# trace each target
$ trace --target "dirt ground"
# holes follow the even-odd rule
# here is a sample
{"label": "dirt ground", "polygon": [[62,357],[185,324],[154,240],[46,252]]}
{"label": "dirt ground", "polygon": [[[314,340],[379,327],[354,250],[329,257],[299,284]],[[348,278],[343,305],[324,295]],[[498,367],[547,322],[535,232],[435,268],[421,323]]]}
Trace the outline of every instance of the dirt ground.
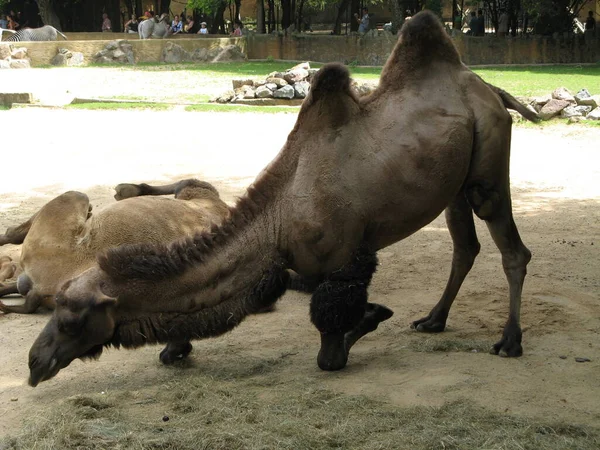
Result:
{"label": "dirt ground", "polygon": [[[290,360],[284,371],[289,380],[309,373],[316,383],[344,394],[361,394],[400,406],[439,405],[459,399],[469,399],[490,410],[571,424],[600,425],[600,297],[600,129],[561,125],[542,129],[517,127],[513,133],[512,180],[515,217],[523,240],[533,253],[523,295],[524,357],[506,360],[479,350],[497,341],[507,316],[508,292],[499,254],[482,222],[477,223],[482,250],[450,314],[447,332],[432,337],[411,331],[408,323],[426,314],[442,293],[450,267],[451,242],[442,216],[404,241],[379,252],[380,265],[370,291],[370,300],[393,308],[395,315],[353,348],[347,368],[340,373],[321,373],[316,366],[318,335],[308,319],[308,295],[287,292],[274,313],[248,318],[240,327],[222,338],[196,342],[190,366],[175,371],[158,363],[158,346],[131,351],[106,351],[98,362],[74,362],[56,377],[34,389],[26,385],[28,349],[47,320],[49,313],[0,316],[0,436],[17,433],[26,417],[68,396],[160,386],[181,372],[191,376],[201,367],[220,364],[219,349],[235,348],[242,354],[267,359],[285,354]],[[278,152],[294,122],[294,115],[186,113],[182,111],[158,112],[27,110],[0,111],[1,129],[13,131],[21,142],[18,152],[8,151],[3,143],[0,173],[0,230],[25,220],[49,199],[71,188],[88,193],[95,208],[112,201],[112,187],[119,182],[163,182],[194,176],[213,182],[228,202],[233,202],[267,162]],[[576,362],[575,357],[589,358],[591,362]],[[146,136],[139,145],[134,142],[139,135]]]}

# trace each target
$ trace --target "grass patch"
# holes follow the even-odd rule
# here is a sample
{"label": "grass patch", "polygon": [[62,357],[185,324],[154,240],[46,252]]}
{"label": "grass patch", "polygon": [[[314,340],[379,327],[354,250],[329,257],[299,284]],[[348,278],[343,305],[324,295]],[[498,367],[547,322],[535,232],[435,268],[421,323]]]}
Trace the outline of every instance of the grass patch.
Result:
{"label": "grass patch", "polygon": [[290,380],[287,354],[276,358],[234,358],[216,371],[203,367],[193,377],[179,374],[170,381],[144,387],[143,393],[113,391],[109,393],[74,397],[37,411],[37,415],[29,418],[20,433],[0,440],[0,449],[62,449],[66,450],[111,448],[122,449],[208,449],[223,450],[247,449],[251,450],[282,449],[306,450],[355,449],[375,450],[398,449],[543,449],[554,450],[597,449],[600,444],[600,429],[563,423],[553,423],[492,412],[467,401],[450,402],[439,408],[420,406],[403,408],[360,395],[348,395],[319,387],[314,377],[298,375]]}
{"label": "grass patch", "polygon": [[10,106],[4,105],[0,105],[0,111],[10,110],[11,109]]}
{"label": "grass patch", "polygon": [[412,350],[418,352],[479,352],[488,353],[491,347],[490,343],[486,341],[482,341],[463,339],[454,339],[431,337],[427,339],[415,339],[411,341],[408,347]]}
{"label": "grass patch", "polygon": [[276,106],[251,106],[231,104],[205,103],[207,104],[190,105],[185,108],[186,111],[195,112],[225,112],[248,113],[291,113],[298,114],[300,107]]}
{"label": "grass patch", "polygon": [[558,87],[564,86],[573,94],[584,88],[588,89],[591,94],[600,94],[600,65],[590,66],[538,66],[479,68],[473,70],[486,81],[500,87],[517,96],[536,96],[550,93]]}
{"label": "grass patch", "polygon": [[161,103],[152,103],[138,102],[134,103],[120,102],[93,102],[89,103],[83,103],[68,105],[65,107],[68,109],[95,110],[136,110],[140,109],[162,111],[172,108],[172,105]]}

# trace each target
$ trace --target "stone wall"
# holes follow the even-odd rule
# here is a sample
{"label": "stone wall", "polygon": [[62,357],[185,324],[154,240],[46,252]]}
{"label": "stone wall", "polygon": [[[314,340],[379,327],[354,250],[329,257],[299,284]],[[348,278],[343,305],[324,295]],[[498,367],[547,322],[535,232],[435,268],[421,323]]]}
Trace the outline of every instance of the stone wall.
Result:
{"label": "stone wall", "polygon": [[[481,37],[470,37],[461,33],[453,39],[465,63],[471,65],[498,64],[533,64],[596,63],[600,62],[600,35],[585,38],[581,35],[563,37],[544,37],[540,36],[517,38],[499,38],[495,36]],[[248,59],[264,59],[271,58],[288,60],[354,63],[361,65],[381,65],[386,61],[396,42],[396,37],[388,33],[381,33],[375,36],[368,34],[362,37],[357,35],[347,36],[301,35],[287,37],[271,35],[254,35],[249,37],[248,52]]]}
{"label": "stone wall", "polygon": [[[69,33],[68,41],[22,43],[28,50],[32,68],[47,65],[60,48],[83,53],[86,62],[92,61],[93,55],[102,50],[111,39],[127,39],[132,44],[136,62],[159,62],[167,42],[174,40],[188,52],[201,48],[213,49],[233,44],[239,46],[250,59],[273,59],[325,62],[335,61],[363,65],[383,65],[395,45],[396,37],[388,33],[360,36],[337,36],[304,34],[287,37],[275,35],[251,35],[246,38],[210,37],[191,35],[182,35],[163,40],[139,40],[137,35],[120,33]],[[569,63],[600,63],[600,35],[585,38],[580,35],[565,37],[498,38],[494,36],[484,37],[471,37],[460,34],[453,39],[465,63],[471,65],[494,64],[546,64]]]}
{"label": "stone wall", "polygon": [[[28,42],[19,44],[28,49],[28,55],[32,67],[38,67],[50,64],[51,59],[57,54],[59,48],[65,48],[73,52],[81,52],[87,64],[93,60],[94,55],[103,50],[111,38],[126,39],[135,38],[130,40],[136,63],[143,62],[159,62],[164,48],[171,39],[157,39],[139,40],[133,34],[129,35],[122,33],[84,33],[88,35],[95,34],[110,38],[106,40],[63,40],[52,42]],[[223,48],[229,45],[238,45],[245,54],[247,42],[245,38],[213,37],[197,37],[177,38],[177,44],[190,53],[197,49],[206,48],[206,49]]]}

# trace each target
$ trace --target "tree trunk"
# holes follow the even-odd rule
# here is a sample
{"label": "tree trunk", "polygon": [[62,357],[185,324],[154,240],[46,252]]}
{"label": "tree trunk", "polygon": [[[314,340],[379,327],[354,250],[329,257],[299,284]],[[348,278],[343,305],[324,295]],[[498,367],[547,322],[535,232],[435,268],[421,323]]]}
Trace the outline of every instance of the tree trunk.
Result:
{"label": "tree trunk", "polygon": [[264,0],[257,0],[257,33],[264,34],[266,30],[265,29],[265,19]]}
{"label": "tree trunk", "polygon": [[275,13],[274,8],[275,10],[275,4],[274,0],[267,0],[269,8],[268,13],[268,33],[270,33],[273,31],[275,22]]}
{"label": "tree trunk", "polygon": [[298,8],[295,17],[296,30],[300,32],[304,30],[302,28],[303,26],[303,11],[305,0],[299,0],[299,4],[298,2],[297,7]]}
{"label": "tree trunk", "polygon": [[223,16],[225,11],[227,7],[227,3],[223,1],[219,4],[218,9],[213,17],[210,34],[224,34],[226,33],[225,29],[225,25]]}
{"label": "tree trunk", "polygon": [[234,11],[235,17],[235,21],[241,21],[241,16],[240,12],[241,8],[241,0],[235,0],[235,13]]}
{"label": "tree trunk", "polygon": [[62,31],[60,21],[54,9],[54,6],[52,0],[36,0],[38,7],[40,16],[44,25],[50,25],[57,29],[57,30]]}
{"label": "tree trunk", "polygon": [[349,5],[351,0],[342,0],[339,5],[338,12],[334,26],[333,30],[333,34],[338,35],[342,34],[341,33],[341,26],[344,16],[347,12],[347,9]]}
{"label": "tree trunk", "polygon": [[291,23],[291,0],[281,0],[282,15],[281,20],[282,30],[286,30],[290,27]]}
{"label": "tree trunk", "polygon": [[[359,24],[354,14],[358,14],[360,19],[362,19],[361,0],[351,0],[350,15],[350,32],[358,32]],[[370,26],[375,26],[371,22]]]}
{"label": "tree trunk", "polygon": [[404,4],[399,1],[401,0],[390,0],[390,7],[392,14],[392,23],[391,32],[396,35],[398,31],[402,25],[404,21],[404,7],[403,9]]}

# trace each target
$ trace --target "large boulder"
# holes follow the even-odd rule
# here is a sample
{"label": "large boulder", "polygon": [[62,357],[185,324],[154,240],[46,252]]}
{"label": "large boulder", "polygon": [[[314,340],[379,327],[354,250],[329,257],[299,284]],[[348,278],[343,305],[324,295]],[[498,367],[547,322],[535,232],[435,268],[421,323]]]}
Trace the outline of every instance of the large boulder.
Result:
{"label": "large boulder", "polygon": [[294,84],[301,81],[305,80],[308,76],[308,70],[301,67],[297,67],[291,69],[285,73],[283,77],[286,82],[290,84]]}
{"label": "large boulder", "polygon": [[566,101],[570,103],[575,103],[575,99],[573,95],[564,87],[559,87],[553,91],[552,96],[553,99],[562,100]]}
{"label": "large boulder", "polygon": [[13,69],[17,69],[30,68],[30,61],[27,59],[14,59],[10,60],[10,68]]}
{"label": "large boulder", "polygon": [[235,61],[243,61],[247,59],[246,55],[242,52],[239,46],[235,45],[228,45],[220,50],[216,56],[212,60],[212,62]]}
{"label": "large boulder", "polygon": [[273,96],[273,91],[267,87],[263,85],[258,87],[255,92],[257,98],[272,98]]}
{"label": "large boulder", "polygon": [[539,113],[540,117],[544,120],[548,120],[556,116],[561,113],[561,111],[570,105],[570,102],[566,101],[567,100],[552,99],[542,107]]}
{"label": "large boulder", "polygon": [[57,54],[51,59],[50,64],[56,66],[81,66],[84,62],[84,58],[82,52],[72,52],[65,48],[59,48]]}
{"label": "large boulder", "polygon": [[587,119],[596,120],[600,120],[600,106],[590,112],[586,117]]}
{"label": "large boulder", "polygon": [[161,60],[166,63],[174,64],[189,61],[192,59],[189,53],[185,50],[179,45],[170,41],[166,43],[166,44],[162,51]]}
{"label": "large boulder", "polygon": [[300,99],[306,98],[310,89],[310,83],[306,81],[298,81],[300,82],[296,82],[293,86],[294,90],[294,97],[297,98],[302,98]]}
{"label": "large boulder", "polygon": [[12,44],[0,42],[0,60],[5,60],[10,58],[12,53]]}
{"label": "large boulder", "polygon": [[110,41],[104,48],[104,49],[98,52],[94,55],[93,60],[96,63],[103,64],[105,63],[110,64],[114,63],[129,64],[134,64],[135,62],[133,50],[133,46],[126,40],[121,40]]}
{"label": "large boulder", "polygon": [[12,50],[11,54],[11,58],[14,59],[25,59],[27,56],[27,48],[22,47],[20,48],[16,48]]}
{"label": "large boulder", "polygon": [[233,89],[235,90],[245,85],[249,86],[253,86],[254,85],[254,81],[251,79],[244,79],[246,80],[238,79],[233,79],[232,82]]}
{"label": "large boulder", "polygon": [[284,85],[284,86],[274,92],[273,95],[276,98],[283,98],[290,99],[294,98],[295,94],[295,91],[293,87],[289,85]]}

